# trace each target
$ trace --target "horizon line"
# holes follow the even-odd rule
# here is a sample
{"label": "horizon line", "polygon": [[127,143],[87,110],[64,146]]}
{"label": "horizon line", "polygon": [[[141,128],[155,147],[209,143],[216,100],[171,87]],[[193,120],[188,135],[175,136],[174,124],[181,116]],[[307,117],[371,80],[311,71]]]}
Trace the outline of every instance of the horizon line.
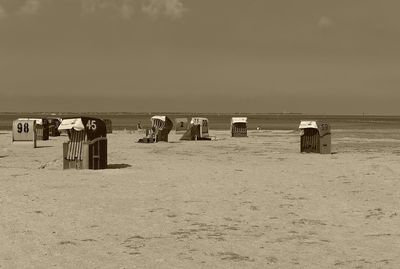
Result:
{"label": "horizon line", "polygon": [[117,111],[105,111],[101,112],[89,111],[84,112],[80,111],[79,112],[65,111],[32,111],[28,112],[24,111],[20,112],[4,111],[0,113],[1,114],[56,114],[132,114],[141,115],[146,114],[150,115],[161,114],[171,114],[184,115],[186,114],[191,115],[195,114],[202,115],[292,115],[315,116],[352,116],[375,117],[400,117],[400,114],[369,114],[364,112],[359,114],[350,114],[320,113],[321,114],[315,113],[289,112],[186,112],[182,112],[176,111],[172,112],[162,111],[145,111],[139,112]]}

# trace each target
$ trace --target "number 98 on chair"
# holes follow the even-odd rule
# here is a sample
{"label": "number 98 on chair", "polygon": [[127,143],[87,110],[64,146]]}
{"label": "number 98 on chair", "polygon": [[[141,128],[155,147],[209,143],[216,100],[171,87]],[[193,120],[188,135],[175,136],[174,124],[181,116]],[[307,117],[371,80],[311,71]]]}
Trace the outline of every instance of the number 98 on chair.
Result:
{"label": "number 98 on chair", "polygon": [[101,119],[86,117],[77,118],[63,119],[58,129],[60,132],[65,131],[68,133],[69,141],[63,144],[63,168],[66,169],[74,168],[79,169],[103,169],[107,168],[107,140],[106,136],[107,132],[105,122]]}
{"label": "number 98 on chair", "polygon": [[37,138],[36,129],[36,121],[34,120],[20,119],[13,121],[12,134],[12,141],[14,145],[16,141],[18,144],[29,143],[33,143],[33,147],[36,148],[37,144],[36,143]]}

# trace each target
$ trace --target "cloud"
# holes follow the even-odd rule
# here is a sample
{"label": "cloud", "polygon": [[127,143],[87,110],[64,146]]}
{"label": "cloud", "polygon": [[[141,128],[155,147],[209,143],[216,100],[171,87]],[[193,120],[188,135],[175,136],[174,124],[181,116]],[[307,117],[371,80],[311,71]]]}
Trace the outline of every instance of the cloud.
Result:
{"label": "cloud", "polygon": [[333,21],[330,17],[324,16],[320,17],[320,18],[317,24],[317,26],[321,29],[328,29],[333,27],[334,26],[334,22]]}
{"label": "cloud", "polygon": [[88,15],[103,11],[110,11],[115,13],[119,15],[123,19],[130,19],[134,12],[134,0],[82,0],[81,4],[82,4],[82,15]]}
{"label": "cloud", "polygon": [[97,11],[108,7],[112,2],[109,2],[101,0],[82,0],[81,3],[82,9],[82,13],[85,14],[91,14],[96,12]]}
{"label": "cloud", "polygon": [[155,18],[160,17],[158,16],[163,15],[174,19],[181,18],[186,9],[181,1],[182,0],[146,0],[147,3],[142,6],[142,11],[152,17]]}
{"label": "cloud", "polygon": [[25,2],[20,9],[19,8],[18,14],[23,15],[33,15],[37,14],[41,7],[41,5],[43,1],[39,0],[26,0]]}
{"label": "cloud", "polygon": [[134,13],[136,5],[141,5],[141,11],[153,18],[156,18],[162,15],[168,17],[176,19],[181,17],[186,10],[183,5],[182,0],[81,0],[82,6],[82,14],[86,15],[90,14],[94,14],[100,12],[113,12],[118,14],[123,19],[130,19]]}
{"label": "cloud", "polygon": [[0,5],[0,19],[4,18],[8,15],[7,14],[3,7]]}
{"label": "cloud", "polygon": [[133,0],[124,0],[120,9],[120,13],[122,18],[125,19],[130,19],[134,12]]}
{"label": "cloud", "polygon": [[116,5],[116,1],[108,0],[110,1],[104,0],[82,0],[81,5],[82,3],[82,12],[85,14],[91,14],[97,12],[97,11],[109,8],[115,8],[117,4]]}
{"label": "cloud", "polygon": [[[183,0],[75,0],[81,2],[81,14],[85,16],[100,14],[100,16],[116,16],[122,19],[127,20],[131,19],[135,12],[136,11],[141,12],[155,19],[162,16],[165,17],[175,19],[181,18],[186,10],[183,4]],[[41,10],[45,8],[45,4],[49,3],[56,4],[57,0],[19,0],[16,11],[9,14],[3,7],[0,0],[0,19],[10,15],[28,16],[29,15],[37,15]]]}

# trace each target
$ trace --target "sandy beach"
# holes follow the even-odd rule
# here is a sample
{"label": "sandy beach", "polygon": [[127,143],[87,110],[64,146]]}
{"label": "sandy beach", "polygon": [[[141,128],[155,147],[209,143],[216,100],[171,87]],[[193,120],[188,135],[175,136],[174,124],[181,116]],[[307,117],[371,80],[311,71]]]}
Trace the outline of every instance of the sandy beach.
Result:
{"label": "sandy beach", "polygon": [[116,131],[108,136],[108,170],[62,170],[62,142],[67,140],[66,136],[52,138],[48,141],[38,141],[38,148],[11,144],[11,131],[0,131],[0,268],[400,268],[400,234],[400,135],[398,130],[381,130],[332,130],[333,155],[299,154],[299,137],[296,131],[249,131],[249,138],[231,138],[228,131],[211,131],[216,141],[179,141],[180,136],[170,132],[170,143],[138,144],[139,134],[129,131]]}

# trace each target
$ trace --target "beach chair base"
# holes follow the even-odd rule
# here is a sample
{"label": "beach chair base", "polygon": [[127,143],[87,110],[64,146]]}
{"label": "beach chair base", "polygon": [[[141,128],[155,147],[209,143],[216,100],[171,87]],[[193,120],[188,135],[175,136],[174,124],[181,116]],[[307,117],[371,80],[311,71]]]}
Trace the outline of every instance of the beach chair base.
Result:
{"label": "beach chair base", "polygon": [[236,133],[232,133],[231,136],[234,137],[247,137],[247,132],[239,132],[241,133],[238,132]]}
{"label": "beach chair base", "polygon": [[82,148],[82,160],[69,160],[67,159],[68,149],[69,142],[65,142],[64,144],[63,142],[63,169],[89,169],[89,148],[87,143],[83,143]]}
{"label": "beach chair base", "polygon": [[155,141],[152,137],[148,138],[149,137],[145,137],[140,139],[139,138],[138,143],[154,143]]}
{"label": "beach chair base", "polygon": [[107,169],[107,138],[102,138],[92,142],[83,142],[82,147],[82,160],[67,160],[68,152],[68,146],[69,142],[63,143],[63,169],[91,169],[95,170],[102,169]]}

